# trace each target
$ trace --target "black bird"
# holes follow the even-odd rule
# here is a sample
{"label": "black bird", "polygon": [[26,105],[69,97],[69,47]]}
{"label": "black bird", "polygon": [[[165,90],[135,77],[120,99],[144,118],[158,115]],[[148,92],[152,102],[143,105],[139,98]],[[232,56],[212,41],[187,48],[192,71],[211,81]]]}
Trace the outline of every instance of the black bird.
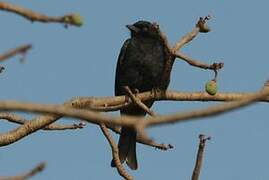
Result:
{"label": "black bird", "polygon": [[[144,21],[139,21],[131,25],[125,26],[131,31],[131,38],[125,41],[124,45],[122,47],[118,59],[116,71],[115,84],[115,94],[116,96],[125,94],[124,86],[127,86],[134,92],[138,90],[139,92],[150,91],[154,89],[166,89],[170,81],[165,82],[161,82],[164,71],[166,53],[163,42],[159,34],[159,28],[157,24]],[[131,169],[136,170],[138,167],[136,155],[136,131],[131,128],[123,127],[121,133],[118,144],[119,150],[119,158],[121,163],[127,162],[127,164]],[[121,115],[145,116],[147,114],[140,107],[133,105],[132,106],[121,110]],[[144,102],[148,107],[152,107],[153,101]],[[110,166],[115,167],[113,159]]]}

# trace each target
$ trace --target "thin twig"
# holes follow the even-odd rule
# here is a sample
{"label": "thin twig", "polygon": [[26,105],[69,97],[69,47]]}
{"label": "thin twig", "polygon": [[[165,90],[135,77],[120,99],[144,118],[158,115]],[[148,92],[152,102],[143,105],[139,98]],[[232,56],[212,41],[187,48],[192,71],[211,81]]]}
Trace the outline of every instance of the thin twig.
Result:
{"label": "thin twig", "polygon": [[172,50],[173,54],[174,54],[179,50],[185,45],[194,39],[199,33],[200,32],[207,32],[205,31],[209,32],[210,30],[208,26],[207,27],[207,22],[210,18],[209,14],[208,16],[204,17],[204,18],[202,17],[201,16],[196,24],[195,28],[189,33],[188,33],[179,40],[175,45]]}
{"label": "thin twig", "polygon": [[[139,143],[149,146],[153,147],[157,149],[165,151],[170,149],[174,148],[174,146],[170,144],[166,144],[162,143],[160,144],[153,141],[149,142],[143,138],[139,133],[136,138],[136,141]],[[111,126],[107,126],[107,128],[108,128],[114,132],[118,134],[121,134],[121,128],[119,127]]]}
{"label": "thin twig", "polygon": [[204,18],[200,17],[200,18],[196,24],[196,25],[192,31],[188,33],[184,36],[175,44],[173,48],[169,45],[169,43],[165,34],[161,32],[157,24],[156,26],[159,31],[159,36],[162,41],[164,45],[164,50],[165,58],[164,56],[165,61],[163,73],[160,82],[162,82],[159,87],[162,91],[167,89],[167,82],[169,82],[172,69],[176,57],[182,58],[191,65],[205,69],[215,70],[213,71],[216,72],[223,67],[223,63],[215,63],[211,65],[207,65],[198,61],[194,60],[183,54],[179,53],[177,53],[182,47],[194,39],[199,33],[199,32],[204,33],[209,32],[210,28],[208,27],[207,22],[211,17],[209,16],[204,17]]}
{"label": "thin twig", "polygon": [[207,24],[207,21],[212,18],[211,17],[210,15],[207,16],[203,18],[201,16],[198,22],[197,22],[195,27],[191,32],[187,34],[178,42],[176,44],[170,51],[173,55],[173,56],[181,59],[185,61],[189,64],[193,66],[198,67],[203,69],[207,69],[212,70],[215,72],[215,79],[214,77],[215,81],[217,77],[217,70],[219,70],[224,67],[224,63],[214,63],[210,65],[203,63],[197,60],[195,60],[190,57],[189,57],[181,52],[178,52],[183,46],[191,41],[201,32],[205,33],[210,31],[210,29]]}
{"label": "thin twig", "polygon": [[[49,125],[42,129],[45,130],[61,130],[76,129],[80,129],[84,127],[85,125],[85,123],[81,123],[81,122],[78,124],[66,125],[56,124],[54,123]],[[9,113],[2,112],[1,114],[0,112],[0,119],[3,119],[13,123],[20,124],[24,124],[30,120],[25,119],[22,117],[18,115]],[[143,139],[139,134],[137,137],[137,142],[146,145],[151,146],[158,149],[163,150],[165,151],[173,148],[173,145],[169,144],[162,144],[164,143],[159,144],[154,142],[149,143]],[[119,127],[111,126],[107,128],[111,129],[114,132],[118,134],[122,133],[121,132],[121,128]]]}
{"label": "thin twig", "polygon": [[137,105],[146,112],[150,115],[153,116],[157,116],[157,114],[151,110],[138,98],[136,98],[136,97],[132,92],[128,86],[125,86],[124,88],[129,97],[132,99],[133,103],[135,103]]}
{"label": "thin twig", "polygon": [[199,27],[195,27],[192,31],[188,33],[179,40],[172,49],[173,52],[175,53],[185,45],[191,41],[198,35],[200,30]]}
{"label": "thin twig", "polygon": [[206,64],[200,61],[192,59],[193,58],[189,57],[181,52],[178,52],[174,54],[176,57],[181,59],[188,63],[190,65],[204,69],[217,70],[221,69],[224,65],[223,63],[214,63],[210,65],[208,64]]}
{"label": "thin twig", "polygon": [[41,172],[45,169],[46,165],[46,164],[47,163],[43,162],[39,164],[28,172],[21,175],[16,176],[4,177],[0,177],[0,180],[26,180],[32,177]]}
{"label": "thin twig", "polygon": [[[26,44],[28,45],[23,45],[15,48],[1,55],[0,56],[0,61],[3,61],[8,59],[18,54],[26,55],[24,54],[28,53],[26,52],[32,48],[32,45],[30,44]],[[0,3],[1,5],[1,1]]]}
{"label": "thin twig", "polygon": [[118,173],[124,178],[128,180],[132,180],[133,179],[132,176],[129,175],[124,168],[120,161],[118,151],[119,151],[117,145],[114,141],[112,137],[112,136],[109,131],[105,125],[105,124],[100,123],[100,127],[104,135],[109,143],[112,150],[112,154],[114,163],[115,163]]}
{"label": "thin twig", "polygon": [[196,161],[192,176],[192,180],[199,180],[199,176],[201,171],[202,164],[204,156],[204,152],[206,141],[211,139],[211,137],[205,137],[205,135],[201,135],[203,134],[199,135],[199,140],[200,140],[199,144],[199,148],[197,154]]}
{"label": "thin twig", "polygon": [[[82,128],[87,124],[79,122],[81,123],[77,124],[65,125],[60,124],[56,124],[54,123],[47,126],[42,129],[45,130],[63,130],[80,129]],[[28,122],[30,120],[25,119],[22,117],[18,115],[10,113],[0,112],[0,119],[3,119],[13,123],[20,124],[22,125]]]}
{"label": "thin twig", "polygon": [[2,10],[14,13],[19,15],[31,21],[32,22],[37,21],[45,23],[62,23],[66,25],[69,24],[69,25],[80,26],[82,25],[82,21],[81,17],[77,14],[72,14],[56,17],[49,16],[36,12],[33,11],[19,6],[4,2],[0,2],[0,10]]}

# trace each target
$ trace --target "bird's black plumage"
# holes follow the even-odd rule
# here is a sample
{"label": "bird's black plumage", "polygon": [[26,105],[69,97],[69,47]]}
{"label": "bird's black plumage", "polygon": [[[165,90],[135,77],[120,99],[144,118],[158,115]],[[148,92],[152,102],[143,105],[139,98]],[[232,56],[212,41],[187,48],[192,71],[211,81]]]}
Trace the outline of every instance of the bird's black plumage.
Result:
{"label": "bird's black plumage", "polygon": [[[131,32],[131,38],[126,41],[121,49],[117,64],[115,82],[115,95],[124,95],[125,93],[124,86],[128,86],[133,91],[137,90],[140,92],[149,91],[156,88],[167,88],[169,82],[161,82],[164,71],[166,53],[164,49],[164,44],[159,35],[159,29],[156,25],[146,21],[139,21],[131,25],[126,25]],[[136,156],[136,131],[130,128],[122,128],[122,130],[118,145],[119,149],[119,155],[121,163],[126,161],[128,166],[132,169],[136,169],[138,168]],[[144,116],[146,113],[139,107],[134,105],[121,110],[122,115]],[[144,102],[148,107],[152,107],[153,101]],[[115,166],[113,159],[111,165]]]}

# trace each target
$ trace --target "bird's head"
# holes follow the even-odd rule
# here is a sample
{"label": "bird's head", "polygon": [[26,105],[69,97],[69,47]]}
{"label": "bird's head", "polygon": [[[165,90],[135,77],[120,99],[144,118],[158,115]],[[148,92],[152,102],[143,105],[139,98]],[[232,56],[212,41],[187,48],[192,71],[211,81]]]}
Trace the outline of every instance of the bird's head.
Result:
{"label": "bird's head", "polygon": [[153,37],[159,37],[159,31],[160,33],[159,27],[157,23],[153,23],[146,21],[139,21],[131,25],[126,25],[126,26],[131,32],[131,37],[136,36]]}

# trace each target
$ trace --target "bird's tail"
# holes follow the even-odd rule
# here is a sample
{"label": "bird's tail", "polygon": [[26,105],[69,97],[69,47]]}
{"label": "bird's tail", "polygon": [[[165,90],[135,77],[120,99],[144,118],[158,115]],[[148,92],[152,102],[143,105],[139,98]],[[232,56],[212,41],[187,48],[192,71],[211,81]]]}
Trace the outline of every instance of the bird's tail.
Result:
{"label": "bird's tail", "polygon": [[[119,140],[118,146],[119,150],[119,158],[121,163],[124,163],[126,160],[127,165],[133,170],[135,170],[139,167],[138,166],[136,155],[136,132],[134,129],[128,128],[124,127],[126,128],[122,128],[121,134]],[[115,164],[113,159],[111,162],[111,166],[115,168]]]}
{"label": "bird's tail", "polygon": [[[133,170],[136,170],[138,167],[136,152],[136,139],[137,133],[135,129],[134,128],[126,127],[122,127],[121,133],[118,144],[119,152],[119,158],[121,163],[124,163],[126,160],[127,165]],[[140,107],[134,106],[132,106],[125,109],[121,110],[121,114],[124,115],[137,116],[141,116],[139,117],[145,116],[146,112],[142,109]],[[151,107],[153,103],[153,101],[148,101],[144,103],[149,107]],[[113,159],[110,166],[115,167],[115,164]]]}

